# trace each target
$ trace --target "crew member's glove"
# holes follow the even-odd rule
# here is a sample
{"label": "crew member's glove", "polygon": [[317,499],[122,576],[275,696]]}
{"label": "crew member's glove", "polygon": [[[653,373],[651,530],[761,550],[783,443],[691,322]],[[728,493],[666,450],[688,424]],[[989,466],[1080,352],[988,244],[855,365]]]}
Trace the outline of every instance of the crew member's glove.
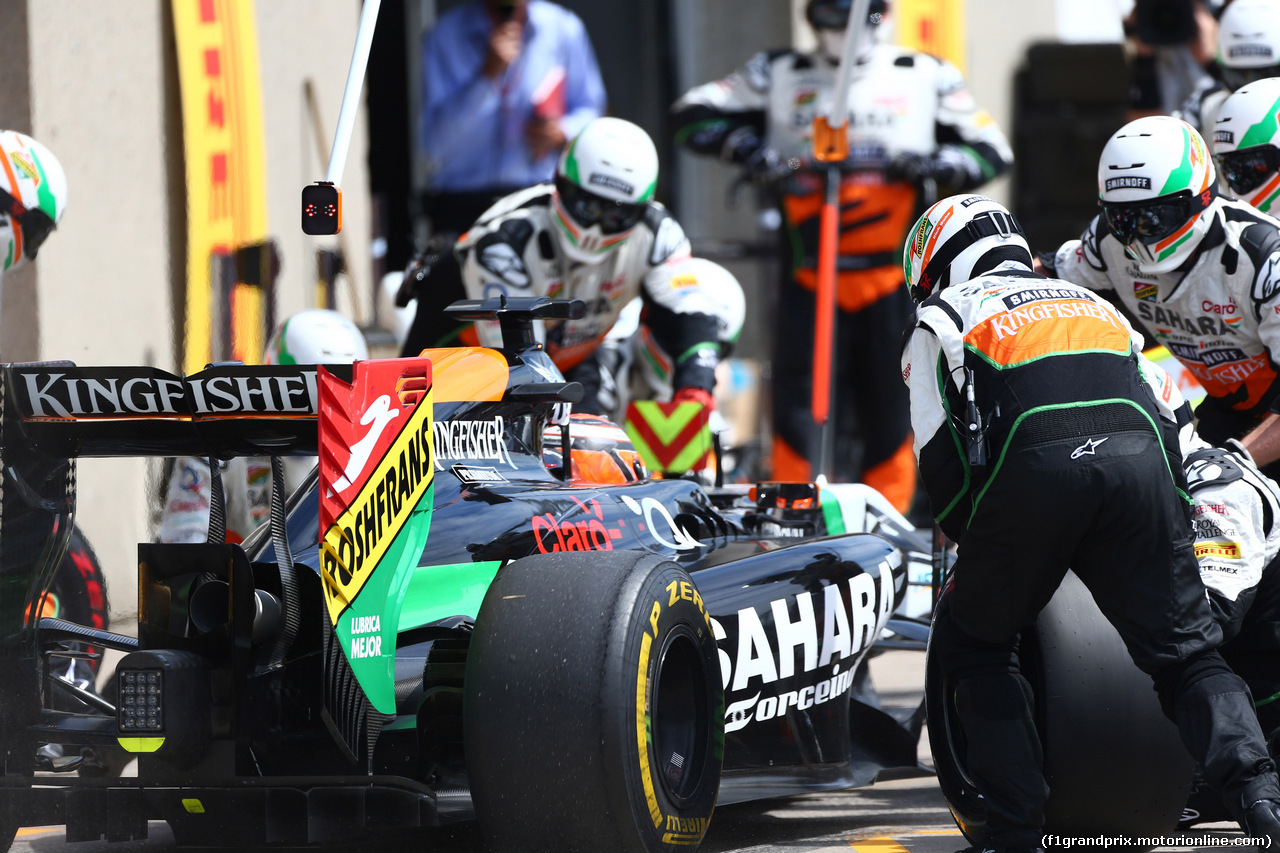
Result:
{"label": "crew member's glove", "polygon": [[919,185],[927,179],[933,179],[940,195],[955,193],[971,182],[970,164],[963,154],[954,148],[944,146],[931,155],[926,155],[915,152],[904,152],[896,156],[885,171],[888,179]]}
{"label": "crew member's glove", "polygon": [[732,162],[741,164],[748,180],[754,183],[769,184],[783,179],[800,167],[799,158],[785,158],[775,149],[764,142],[752,127],[741,127],[734,130],[726,137],[723,148],[723,156]]}
{"label": "crew member's glove", "polygon": [[678,389],[674,392],[673,399],[673,403],[692,402],[701,403],[708,412],[715,410],[715,401],[711,392],[701,388],[691,386]]}

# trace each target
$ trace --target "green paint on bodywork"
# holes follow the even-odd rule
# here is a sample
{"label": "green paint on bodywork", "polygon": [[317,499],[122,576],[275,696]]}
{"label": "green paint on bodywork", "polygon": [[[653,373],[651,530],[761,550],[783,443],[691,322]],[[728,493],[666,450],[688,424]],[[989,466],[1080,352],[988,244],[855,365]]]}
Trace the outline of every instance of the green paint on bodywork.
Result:
{"label": "green paint on bodywork", "polygon": [[[395,677],[394,673],[396,642],[402,608],[427,539],[434,502],[434,482],[425,492],[388,548],[383,558],[350,604],[338,618],[335,630],[358,682],[375,708],[385,714],[395,714]],[[376,629],[372,628],[376,616]]]}
{"label": "green paint on bodywork", "polygon": [[837,495],[826,489],[820,489],[819,500],[828,535],[839,535],[847,532],[842,509]]}
{"label": "green paint on bodywork", "polygon": [[398,631],[404,631],[457,615],[475,617],[485,594],[501,565],[501,561],[475,562],[417,567],[409,581],[399,618]]}

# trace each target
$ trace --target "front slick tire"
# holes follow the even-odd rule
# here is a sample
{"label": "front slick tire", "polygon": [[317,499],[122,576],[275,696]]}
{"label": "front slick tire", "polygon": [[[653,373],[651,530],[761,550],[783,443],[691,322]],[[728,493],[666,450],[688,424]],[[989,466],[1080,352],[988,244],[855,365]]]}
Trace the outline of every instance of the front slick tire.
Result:
{"label": "front slick tire", "polygon": [[706,830],[718,793],[723,751],[723,700],[717,652],[708,617],[689,575],[675,563],[637,552],[575,552],[532,556],[503,567],[489,588],[480,609],[467,658],[464,707],[466,760],[474,804],[483,834],[493,851],[604,852],[694,851]]}

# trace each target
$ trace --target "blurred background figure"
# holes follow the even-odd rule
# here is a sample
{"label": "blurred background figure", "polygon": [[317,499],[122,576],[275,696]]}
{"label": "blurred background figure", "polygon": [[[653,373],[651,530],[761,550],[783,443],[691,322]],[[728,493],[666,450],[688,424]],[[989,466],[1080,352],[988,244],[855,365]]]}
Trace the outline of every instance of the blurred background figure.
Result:
{"label": "blurred background figure", "polygon": [[[222,521],[212,524],[214,540],[239,543],[269,518],[271,479],[270,459],[259,457],[236,457],[229,460],[213,460],[218,470],[211,469],[209,458],[185,457],[175,458],[167,479],[158,539],[167,543],[201,543],[210,541],[213,514],[221,511]],[[275,328],[266,346],[264,364],[274,365],[344,364],[369,358],[366,340],[353,322],[335,310],[311,309],[292,315]],[[284,459],[285,495],[289,495],[315,466],[314,458],[290,457]],[[215,490],[222,492],[219,510]],[[215,479],[222,483],[215,489]]]}
{"label": "blurred background figure", "polygon": [[[438,340],[450,327],[439,311],[461,294],[460,274],[452,253],[452,244],[491,204],[516,191],[551,180],[558,157],[566,142],[605,111],[606,95],[596,58],[582,21],[572,12],[546,0],[471,0],[442,14],[424,38],[422,63],[424,93],[421,114],[421,142],[431,174],[422,207],[432,235],[425,250],[412,262],[416,275],[408,275],[396,302],[402,307],[417,298],[413,346],[445,345]],[[428,271],[430,276],[430,293],[422,293]],[[417,354],[406,347],[404,355]]]}
{"label": "blurred background figure", "polygon": [[[1234,0],[1223,10],[1217,26],[1216,57],[1209,65],[1210,74],[1205,74],[1191,94],[1173,114],[1193,125],[1206,141],[1212,141],[1221,106],[1230,94],[1248,83],[1280,74],[1280,0]],[[1202,11],[1197,13],[1198,20],[1206,14]]]}
{"label": "blurred background figure", "polygon": [[[914,216],[937,196],[979,187],[1009,168],[1013,156],[1001,131],[976,105],[959,71],[951,63],[875,40],[874,34],[889,9],[885,0],[872,0],[863,40],[849,100],[851,158],[841,166],[835,414],[835,479],[863,481],[887,496],[901,512],[911,507],[917,477],[911,447],[908,403],[897,360],[899,338],[912,310],[897,257]],[[787,480],[810,480],[820,438],[810,415],[812,355],[807,331],[814,328],[819,215],[823,200],[824,170],[812,168],[812,122],[829,104],[848,22],[852,0],[809,0],[804,11],[820,45],[816,51],[780,50],[756,54],[730,76],[692,88],[672,106],[678,139],[686,148],[742,167],[753,180],[775,190],[782,217],[779,246],[783,270],[773,354],[773,478]]]}
{"label": "blurred background figure", "polygon": [[1131,66],[1132,91],[1131,98],[1132,117],[1156,114],[1170,114],[1181,107],[1198,87],[1210,87],[1215,82],[1207,69],[1213,59],[1217,46],[1217,24],[1215,16],[1223,6],[1222,0],[1137,0],[1125,21],[1125,31],[1134,56]]}
{"label": "blurred background figure", "polygon": [[573,13],[547,0],[472,0],[443,14],[427,35],[423,48],[424,107],[422,113],[421,142],[433,167],[425,208],[435,232],[462,232],[496,200],[514,191],[550,180],[563,144],[605,110],[605,91],[593,50],[581,20]]}

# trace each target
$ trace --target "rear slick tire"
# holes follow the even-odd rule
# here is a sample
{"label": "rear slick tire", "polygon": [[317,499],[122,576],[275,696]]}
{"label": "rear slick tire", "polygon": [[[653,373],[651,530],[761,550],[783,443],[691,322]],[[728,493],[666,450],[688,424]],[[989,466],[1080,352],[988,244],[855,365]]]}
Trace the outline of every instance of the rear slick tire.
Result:
{"label": "rear slick tire", "polygon": [[[1051,792],[1045,813],[1045,833],[1069,837],[1102,835],[1155,836],[1174,832],[1189,791],[1194,764],[1182,744],[1175,726],[1163,715],[1150,678],[1135,667],[1115,629],[1100,612],[1084,584],[1069,572],[1055,595],[1024,634],[1020,650],[1021,667],[1034,692],[1036,724],[1044,750],[1045,776]],[[953,707],[954,684],[941,684],[941,667],[931,649],[926,660],[926,701],[931,748],[942,792],[962,833],[975,845],[985,841],[985,807],[964,766],[964,740]]]}
{"label": "rear slick tire", "polygon": [[480,608],[468,653],[464,697],[464,747],[472,796],[483,835],[494,851],[670,853],[695,850],[705,832],[717,798],[723,753],[723,699],[717,652],[708,617],[689,574],[675,563],[639,552],[585,552],[536,555],[503,567],[490,587]]}

